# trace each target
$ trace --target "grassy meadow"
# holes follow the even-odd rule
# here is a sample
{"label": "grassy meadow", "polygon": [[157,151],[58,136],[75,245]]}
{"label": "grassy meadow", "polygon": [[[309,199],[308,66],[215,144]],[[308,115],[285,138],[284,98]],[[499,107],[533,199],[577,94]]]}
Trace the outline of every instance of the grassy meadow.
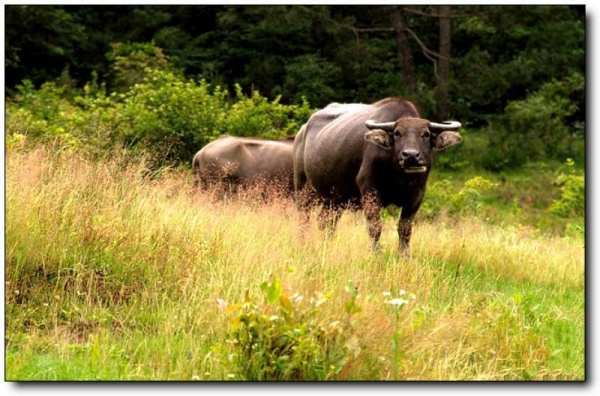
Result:
{"label": "grassy meadow", "polygon": [[313,380],[554,380],[585,381],[585,249],[583,237],[546,235],[526,226],[491,224],[474,216],[418,218],[413,231],[410,259],[398,257],[395,219],[385,218],[381,251],[372,253],[362,213],[344,213],[334,234],[319,230],[313,217],[309,231],[302,232],[293,201],[275,197],[265,204],[252,193],[221,201],[214,194],[194,191],[189,170],[170,168],[148,171],[143,159],[116,154],[92,161],[67,152],[59,153],[43,148],[6,152],[6,254],[5,275],[6,345],[6,380],[171,380],[232,381],[254,379]]}

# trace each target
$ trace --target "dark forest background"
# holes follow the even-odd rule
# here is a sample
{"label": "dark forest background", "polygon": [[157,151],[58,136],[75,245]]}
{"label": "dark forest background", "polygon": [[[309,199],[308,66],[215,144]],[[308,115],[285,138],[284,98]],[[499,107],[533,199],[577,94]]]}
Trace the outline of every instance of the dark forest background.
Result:
{"label": "dark forest background", "polygon": [[[29,109],[34,120],[40,117],[39,101],[65,100],[71,111],[104,109],[115,111],[115,118],[147,109],[150,100],[142,102],[145,94],[168,105],[169,95],[153,96],[158,90],[179,86],[182,91],[170,92],[188,104],[199,100],[197,89],[209,96],[233,104],[251,100],[254,111],[262,104],[265,113],[288,112],[287,117],[274,123],[275,134],[260,129],[243,133],[272,135],[292,132],[315,109],[333,102],[372,102],[388,96],[401,96],[414,100],[424,117],[437,120],[454,119],[461,121],[473,144],[467,156],[479,166],[495,171],[535,161],[574,159],[581,167],[584,161],[585,111],[585,7],[580,5],[514,6],[486,5],[437,6],[361,5],[280,5],[266,6],[184,5],[144,6],[84,5],[22,6],[5,6],[6,24],[5,66],[8,117],[17,109]],[[114,121],[111,139],[120,134],[130,146],[142,141],[162,142],[169,133],[172,145],[181,149],[165,156],[186,161],[203,144],[221,133],[237,133],[230,127],[206,127],[190,121],[183,127],[178,126],[187,115],[179,113],[179,120],[138,129],[143,120],[116,134],[117,125],[124,127],[124,118]],[[39,120],[52,124],[57,107]],[[76,128],[71,128],[71,138],[77,134]]]}

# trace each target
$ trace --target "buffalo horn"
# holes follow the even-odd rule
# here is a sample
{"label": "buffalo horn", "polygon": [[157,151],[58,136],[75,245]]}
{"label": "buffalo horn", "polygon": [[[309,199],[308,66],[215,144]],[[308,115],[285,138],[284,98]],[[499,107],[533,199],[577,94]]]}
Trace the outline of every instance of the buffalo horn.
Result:
{"label": "buffalo horn", "polygon": [[368,120],[364,122],[368,129],[381,129],[387,131],[392,131],[395,125],[395,122],[377,122],[373,120]]}
{"label": "buffalo horn", "polygon": [[456,130],[460,128],[461,127],[461,123],[456,121],[445,121],[441,123],[429,122],[429,127],[430,129],[439,130]]}

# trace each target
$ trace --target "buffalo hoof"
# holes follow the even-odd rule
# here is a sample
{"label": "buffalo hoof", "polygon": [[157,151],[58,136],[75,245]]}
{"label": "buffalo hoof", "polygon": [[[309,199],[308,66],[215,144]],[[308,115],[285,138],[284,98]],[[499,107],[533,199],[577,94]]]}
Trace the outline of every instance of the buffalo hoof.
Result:
{"label": "buffalo hoof", "polygon": [[400,258],[409,259],[411,258],[411,253],[409,248],[399,248],[398,250],[398,254]]}

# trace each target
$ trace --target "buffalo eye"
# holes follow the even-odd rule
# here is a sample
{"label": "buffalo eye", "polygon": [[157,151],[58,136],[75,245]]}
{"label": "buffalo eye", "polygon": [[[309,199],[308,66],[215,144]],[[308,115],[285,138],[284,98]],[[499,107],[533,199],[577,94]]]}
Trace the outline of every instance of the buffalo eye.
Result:
{"label": "buffalo eye", "polygon": [[400,137],[401,135],[400,131],[395,130],[397,131],[394,132],[394,136],[396,137]]}
{"label": "buffalo eye", "polygon": [[425,139],[429,139],[431,135],[432,134],[428,131],[426,131],[423,135],[423,136]]}

